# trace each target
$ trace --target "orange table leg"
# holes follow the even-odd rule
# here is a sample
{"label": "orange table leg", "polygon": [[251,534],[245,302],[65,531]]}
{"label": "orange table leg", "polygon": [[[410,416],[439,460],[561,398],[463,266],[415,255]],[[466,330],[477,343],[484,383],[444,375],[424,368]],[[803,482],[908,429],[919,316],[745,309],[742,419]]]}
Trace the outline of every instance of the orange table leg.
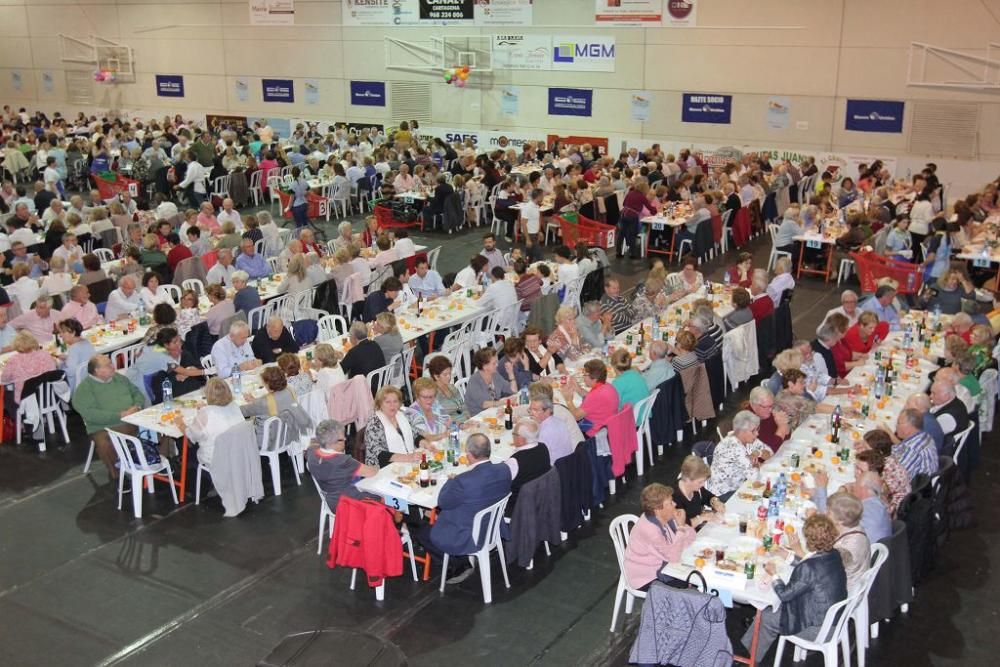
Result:
{"label": "orange table leg", "polygon": [[804,259],[805,241],[800,242],[800,251],[798,267],[796,275],[796,279],[797,281],[801,279],[802,270],[803,270]]}
{"label": "orange table leg", "polygon": [[[179,504],[184,504],[186,495],[187,469],[188,453],[189,445],[187,436],[185,434],[182,441],[181,452],[180,454],[181,458],[179,479],[172,482],[178,491]],[[156,479],[170,483],[167,477],[161,474],[156,474],[152,476]]]}
{"label": "orange table leg", "polygon": [[751,647],[749,658],[744,658],[740,656],[734,656],[734,661],[754,667],[756,664],[757,650],[759,638],[759,634],[763,611],[758,609],[755,616]]}
{"label": "orange table leg", "polygon": [[670,251],[668,257],[668,262],[673,261],[676,245],[677,227],[671,226],[671,236]]}
{"label": "orange table leg", "polygon": [[834,244],[826,244],[829,246],[827,258],[826,272],[825,277],[825,282],[829,283],[832,270],[833,261],[834,257]]}

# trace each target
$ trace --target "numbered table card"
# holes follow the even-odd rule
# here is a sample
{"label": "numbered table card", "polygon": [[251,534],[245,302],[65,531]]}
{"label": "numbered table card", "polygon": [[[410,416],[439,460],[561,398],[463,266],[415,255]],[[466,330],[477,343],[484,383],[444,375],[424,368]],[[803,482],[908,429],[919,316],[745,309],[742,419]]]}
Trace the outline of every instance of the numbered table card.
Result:
{"label": "numbered table card", "polygon": [[820,240],[816,239],[808,239],[806,242],[806,247],[810,249],[822,249],[823,244]]}

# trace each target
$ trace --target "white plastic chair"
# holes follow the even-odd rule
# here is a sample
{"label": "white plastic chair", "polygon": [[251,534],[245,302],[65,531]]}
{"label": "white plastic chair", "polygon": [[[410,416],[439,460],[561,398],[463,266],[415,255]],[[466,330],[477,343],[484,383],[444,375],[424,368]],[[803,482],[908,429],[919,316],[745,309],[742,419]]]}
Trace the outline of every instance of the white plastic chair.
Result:
{"label": "white plastic chair", "polygon": [[182,282],[182,287],[184,291],[191,290],[193,291],[200,297],[205,294],[205,287],[203,282],[199,279],[187,279]]}
{"label": "white plastic chair", "polygon": [[317,343],[334,340],[338,337],[346,335],[348,329],[346,320],[339,315],[329,314],[320,318],[317,323],[318,327],[318,332]]}
{"label": "white plastic chair", "polygon": [[278,257],[267,257],[266,261],[270,269],[272,274],[279,273],[278,266]]}
{"label": "white plastic chair", "polygon": [[122,370],[129,368],[134,365],[135,361],[145,346],[144,343],[140,343],[119,349],[113,352],[111,356],[111,360],[117,369]]}
{"label": "white plastic chair", "polygon": [[335,215],[339,216],[341,220],[345,219],[350,215],[351,209],[350,197],[351,193],[349,181],[343,181],[334,188],[329,200],[334,210]]}
{"label": "white plastic chair", "polygon": [[[409,557],[412,577],[415,582],[419,581],[415,562],[413,542],[406,524],[401,524],[400,529],[400,538],[403,545],[406,549],[405,555]],[[382,583],[375,588],[376,601],[380,601],[384,600],[385,588],[385,579],[384,577]],[[353,568],[350,586],[350,590],[354,590],[358,568]],[[335,515],[331,514],[330,521],[330,530],[332,538],[333,527]]]}
{"label": "white plastic chair", "polygon": [[391,383],[394,365],[393,359],[388,364],[382,367],[369,372],[366,376],[369,386],[374,390],[380,387],[385,386]]}
{"label": "white plastic chair", "polygon": [[161,286],[169,295],[174,305],[179,305],[181,300],[182,295],[182,291],[181,287],[168,283]]}
{"label": "white plastic chair", "polygon": [[633,405],[633,411],[637,425],[636,430],[638,445],[636,456],[636,467],[638,476],[644,476],[644,457],[643,448],[645,444],[650,466],[654,466],[653,445],[649,423],[653,406],[660,390],[657,388],[646,398],[639,401]]}
{"label": "white plastic chair", "polygon": [[249,188],[249,192],[253,200],[254,206],[259,206],[263,198],[263,194],[262,181],[263,171],[257,170],[252,173],[250,177]]}
{"label": "white plastic chair", "polygon": [[791,253],[777,250],[775,243],[776,238],[779,227],[777,224],[772,223],[767,225],[768,231],[771,238],[771,249],[767,266],[767,270],[771,271],[775,262],[779,256],[785,256],[791,258]]}
{"label": "white plastic chair", "polygon": [[[69,439],[66,424],[65,408],[55,393],[55,384],[51,382],[45,382],[38,387],[34,393],[38,409],[38,414],[43,431],[43,437],[39,444],[39,451],[46,452],[46,445],[44,436],[46,427],[54,434],[56,433],[54,416],[58,419],[65,444],[69,445]],[[26,396],[22,396],[15,418],[16,424],[16,440],[19,446],[22,441],[22,426],[26,405],[25,400]]]}
{"label": "white plastic chair", "polygon": [[437,246],[429,251],[427,255],[429,268],[436,271],[437,264],[439,255],[441,250],[441,246]]}
{"label": "white plastic chair", "polygon": [[157,463],[151,464],[147,462],[141,443],[138,438],[117,432],[111,429],[106,429],[119,460],[118,509],[121,510],[124,492],[124,482],[126,475],[130,477],[133,502],[133,510],[135,518],[142,518],[142,488],[145,482],[149,493],[153,493],[154,474],[166,474],[168,483],[175,505],[179,503],[169,463],[165,457]]}
{"label": "white plastic chair", "polygon": [[214,358],[211,354],[201,356],[200,363],[207,376],[208,375],[217,375],[217,370]]}
{"label": "white plastic chair", "polygon": [[266,304],[251,310],[248,315],[248,325],[251,332],[257,332],[264,326],[272,311],[270,304]]}
{"label": "white plastic chair", "polygon": [[850,277],[853,272],[855,265],[854,259],[844,258],[840,260],[837,282],[838,288],[843,281]]}
{"label": "white plastic chair", "polygon": [[320,486],[314,477],[310,475],[321,501],[318,532],[318,540],[317,555],[322,555],[324,529],[328,524],[327,540],[332,539],[334,530],[335,514],[329,506]]}
{"label": "white plastic chair", "polygon": [[94,254],[102,264],[114,261],[115,259],[114,253],[111,249],[103,248],[98,248],[93,250],[92,254]]}
{"label": "white plastic chair", "polygon": [[979,380],[982,389],[979,410],[979,418],[980,432],[983,433],[992,431],[997,399],[998,389],[998,371],[995,369],[986,369],[981,374]]}
{"label": "white plastic chair", "polygon": [[[267,179],[267,185],[271,206],[277,206],[280,211],[281,204],[279,190],[282,186],[282,178],[278,175],[269,175]],[[274,174],[273,170],[269,173]]]}
{"label": "white plastic chair", "polygon": [[[506,588],[510,588],[503,545],[500,535],[500,529],[503,522],[504,509],[510,497],[509,492],[504,498],[490,506],[476,513],[473,521],[472,532],[474,539],[481,535],[481,530],[484,522],[486,526],[485,541],[480,549],[472,554],[453,554],[457,556],[469,556],[474,563],[478,562],[483,594],[484,604],[491,604],[492,600],[490,553],[496,548]],[[451,554],[445,553],[443,559],[440,592],[444,593],[446,582],[448,561]]]}
{"label": "white plastic chair", "polygon": [[838,653],[842,653],[845,665],[850,665],[850,656],[848,632],[848,622],[857,606],[863,599],[864,590],[859,590],[845,599],[831,606],[827,612],[819,632],[814,640],[809,640],[793,635],[780,635],[778,642],[774,665],[780,665],[786,642],[793,644],[797,658],[802,658],[808,650],[823,653],[825,667],[838,667]]}
{"label": "white plastic chair", "polygon": [[454,385],[464,403],[465,400],[466,391],[469,380],[468,376],[454,381]]}
{"label": "white plastic chair", "polygon": [[[279,497],[282,493],[280,477],[280,454],[288,451],[288,439],[287,426],[278,416],[267,418],[263,426],[263,436],[259,451],[260,455],[268,459],[272,478],[272,483],[275,495]],[[295,468],[297,482],[301,486],[300,472],[294,457],[292,457],[293,468]]]}
{"label": "white plastic chair", "polygon": [[609,526],[609,530],[615,550],[620,571],[620,575],[615,596],[610,632],[615,632],[617,624],[617,619],[623,596],[625,596],[625,613],[631,615],[635,599],[646,599],[646,593],[640,590],[631,587],[628,583],[624,573],[624,557],[632,527],[637,523],[639,517],[633,514],[625,514],[614,518]]}
{"label": "white plastic chair", "polygon": [[224,176],[219,176],[213,180],[212,191],[212,196],[222,199],[229,197],[229,193],[231,177],[229,174]]}
{"label": "white plastic chair", "polygon": [[955,449],[952,457],[957,467],[959,464],[960,456],[964,448],[969,435],[975,424],[971,422],[967,428],[954,435]]}
{"label": "white plastic chair", "polygon": [[862,593],[861,603],[857,605],[851,618],[855,626],[855,633],[857,644],[858,667],[865,667],[865,652],[869,645],[870,631],[868,596],[880,569],[888,557],[888,546],[877,543],[871,546],[871,561],[869,570],[865,572],[858,588]]}

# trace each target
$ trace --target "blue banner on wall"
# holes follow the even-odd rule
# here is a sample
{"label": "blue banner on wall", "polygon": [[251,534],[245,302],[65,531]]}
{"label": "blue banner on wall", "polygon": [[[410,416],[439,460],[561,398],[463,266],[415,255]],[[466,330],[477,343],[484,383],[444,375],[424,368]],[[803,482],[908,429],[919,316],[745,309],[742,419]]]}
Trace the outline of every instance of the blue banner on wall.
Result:
{"label": "blue banner on wall", "polygon": [[289,79],[262,79],[263,102],[290,103],[294,103],[294,89],[293,80]]}
{"label": "blue banner on wall", "polygon": [[847,99],[845,129],[851,131],[893,133],[901,133],[903,129],[904,102],[900,101],[865,100],[857,100]]}
{"label": "blue banner on wall", "polygon": [[548,88],[548,111],[549,115],[584,116],[589,118],[592,114],[592,90],[565,88]]}
{"label": "blue banner on wall", "polygon": [[164,97],[184,97],[184,83],[183,76],[179,75],[155,75],[156,91],[157,96]]}
{"label": "blue banner on wall", "polygon": [[382,107],[386,106],[386,98],[385,83],[377,81],[354,81],[350,81],[351,104],[359,106],[377,106]]}
{"label": "blue banner on wall", "polygon": [[732,96],[700,93],[684,93],[682,101],[682,121],[689,123],[700,123],[731,124]]}

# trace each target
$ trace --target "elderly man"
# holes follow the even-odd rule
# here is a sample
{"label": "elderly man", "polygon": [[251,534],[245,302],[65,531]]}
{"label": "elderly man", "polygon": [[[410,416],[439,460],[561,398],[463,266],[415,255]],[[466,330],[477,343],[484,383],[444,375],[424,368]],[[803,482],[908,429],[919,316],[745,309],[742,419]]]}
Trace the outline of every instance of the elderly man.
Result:
{"label": "elderly man", "polygon": [[932,475],[938,470],[938,455],[931,437],[922,430],[923,417],[916,409],[906,408],[899,413],[896,424],[896,432],[899,442],[892,447],[892,456],[907,470],[911,481],[919,474]]}
{"label": "elderly man", "polygon": [[505,510],[506,516],[511,516],[520,488],[525,484],[543,475],[551,469],[550,453],[546,446],[539,443],[540,425],[531,418],[520,419],[514,426],[513,433],[513,444],[515,451],[504,463],[510,468],[512,480],[511,487],[511,496]]}
{"label": "elderly man", "polygon": [[47,227],[55,220],[65,223],[66,212],[63,203],[60,199],[54,199],[46,210],[42,217],[42,221]]}
{"label": "elderly man", "polygon": [[698,338],[695,351],[699,360],[703,362],[721,353],[724,332],[715,322],[711,309],[702,305],[696,309],[694,314],[688,322],[686,327]]}
{"label": "elderly man", "polygon": [[217,216],[217,220],[220,226],[227,222],[232,222],[237,232],[243,233],[243,223],[239,212],[234,209],[234,201],[230,198],[225,198],[222,203],[222,208]]}
{"label": "elderly man", "polygon": [[271,269],[264,257],[256,253],[254,247],[254,242],[250,239],[245,238],[241,243],[241,252],[236,261],[236,268],[246,272],[250,278],[256,280],[272,274]]}
{"label": "elderly man", "polygon": [[217,261],[207,273],[206,280],[208,284],[217,284],[229,287],[233,286],[233,276],[237,269],[234,265],[232,251],[229,249],[220,249],[217,255]]}
{"label": "elderly man", "polygon": [[675,375],[675,372],[672,363],[667,359],[668,349],[667,343],[661,340],[653,340],[649,347],[649,353],[650,363],[646,370],[642,371],[642,375],[650,392],[655,389]]}
{"label": "elderly man", "polygon": [[720,441],[715,448],[711,476],[704,487],[725,502],[750,475],[752,470],[772,455],[771,451],[758,437],[760,418],[754,413],[745,410],[737,413],[733,418],[732,432]]}
{"label": "elderly man", "polygon": [[291,333],[284,325],[282,318],[277,316],[273,316],[268,319],[263,331],[257,331],[251,346],[255,357],[265,364],[274,363],[281,354],[286,352],[297,353],[300,347],[293,337]]}
{"label": "elderly man", "polygon": [[614,335],[620,334],[630,327],[635,319],[635,313],[632,305],[621,296],[621,289],[619,281],[615,278],[607,278],[604,282],[604,295],[600,302],[601,313],[609,315]]}
{"label": "elderly man", "polygon": [[755,269],[752,275],[750,289],[751,302],[749,307],[755,322],[759,323],[764,319],[774,313],[775,305],[773,301],[767,292],[768,280],[768,276],[766,271],[762,269]]}
{"label": "elderly man", "polygon": [[692,204],[692,215],[684,220],[684,228],[677,231],[676,238],[676,242],[679,246],[684,240],[688,240],[693,246],[695,239],[698,226],[703,223],[710,224],[711,218],[711,212],[707,207],[705,199],[701,194],[694,197]]}
{"label": "elderly man", "polygon": [[49,296],[42,294],[36,298],[34,308],[21,314],[10,322],[10,327],[17,331],[25,330],[31,333],[41,344],[54,339],[54,329],[56,324],[64,318],[59,311],[52,309],[52,300]]}
{"label": "elderly man", "polygon": [[235,293],[233,300],[234,307],[237,312],[242,311],[248,315],[253,310],[261,306],[262,302],[259,294],[257,290],[248,286],[249,277],[245,271],[234,271],[231,276],[231,280]]}
{"label": "elderly man", "polygon": [[77,272],[82,272],[82,260],[83,252],[78,243],[76,235],[72,233],[65,233],[62,237],[62,244],[54,250],[53,257],[57,257],[62,258],[65,262],[67,269]]}
{"label": "elderly man", "polygon": [[896,289],[889,285],[882,285],[877,288],[874,296],[868,299],[860,306],[860,310],[873,312],[879,317],[879,321],[888,323],[891,331],[900,331],[900,317],[893,304],[896,294]]}
{"label": "elderly man", "polygon": [[823,320],[829,319],[830,315],[837,313],[845,315],[848,319],[851,327],[857,322],[861,312],[858,308],[859,297],[853,290],[844,290],[841,295],[841,306],[829,310]]}
{"label": "elderly man", "polygon": [[[11,239],[11,248],[12,256],[8,262],[8,272],[12,272],[13,268],[19,264],[26,264],[29,268],[29,277],[36,280],[42,277],[44,272],[48,269],[47,263],[34,253],[28,253],[26,243],[14,239],[12,234]],[[30,238],[34,239],[33,233]]]}
{"label": "elderly man", "polygon": [[125,275],[119,281],[119,287],[109,295],[105,311],[105,317],[108,322],[127,317],[138,308],[141,302],[140,294],[136,288],[135,278],[131,275]]}
{"label": "elderly man", "polygon": [[346,437],[343,425],[335,420],[323,420],[316,426],[314,442],[316,446],[310,448],[306,455],[307,468],[315,480],[330,509],[335,512],[341,496],[359,499],[368,496],[356,488],[355,482],[357,478],[374,476],[379,471],[376,467],[364,465],[345,452]]}
{"label": "elderly man", "polygon": [[88,375],[78,385],[73,393],[71,401],[74,408],[84,420],[86,430],[94,444],[97,455],[105,465],[111,478],[116,480],[119,473],[116,466],[117,456],[106,429],[111,429],[132,436],[138,435],[138,427],[122,422],[123,418],[142,409],[147,397],[124,375],[118,373],[107,355],[97,355],[92,357],[87,366]]}
{"label": "elderly man", "polygon": [[286,271],[289,261],[295,256],[303,253],[303,246],[302,242],[296,239],[291,241],[286,248],[285,248],[279,253],[277,262],[278,270],[282,272]]}
{"label": "elderly man", "polygon": [[530,416],[538,426],[538,441],[546,446],[552,465],[560,459],[573,453],[578,443],[583,440],[581,432],[580,440],[574,441],[563,420],[553,415],[554,407],[552,398],[536,391],[531,397],[528,412]]}
{"label": "elderly man", "polygon": [[[947,378],[937,378],[931,386],[930,392],[931,412],[937,420],[946,439],[945,452],[951,454],[950,449],[955,446],[954,438],[970,424],[968,411],[965,405],[957,395],[955,384]],[[949,437],[952,442],[948,443]]]}
{"label": "elderly man", "polygon": [[839,332],[829,321],[825,321],[817,331],[817,337],[810,344],[813,351],[817,353],[822,357],[825,367],[826,374],[833,379],[838,377],[836,365],[832,349],[842,337]]}
{"label": "elderly man", "polygon": [[576,318],[576,326],[582,343],[593,349],[602,349],[605,343],[613,338],[612,317],[610,312],[606,313],[602,312],[602,304],[597,301],[588,301],[583,304],[580,315]]}
{"label": "elderly man", "polygon": [[[870,543],[874,544],[892,535],[892,519],[883,498],[883,483],[877,472],[870,471],[858,475],[852,484],[847,485],[848,492],[862,502],[862,510],[859,526],[864,532]],[[827,490],[828,478],[825,473],[815,474],[816,486],[811,499],[816,503],[818,512],[827,512]]]}
{"label": "elderly man", "polygon": [[221,338],[213,345],[211,355],[219,377],[224,379],[230,377],[237,366],[242,371],[248,371],[261,366],[261,361],[254,357],[254,352],[248,341],[250,334],[248,323],[241,321],[231,323],[228,335]]}
{"label": "elderly man", "polygon": [[60,314],[60,319],[74,318],[86,329],[93,327],[101,320],[95,304],[90,301],[90,295],[89,288],[85,285],[77,285],[70,290],[70,301],[63,308]]}
{"label": "elderly man", "polygon": [[411,191],[416,187],[416,182],[413,176],[409,172],[409,166],[405,163],[400,165],[398,174],[393,181],[393,187],[395,192],[399,194]]}
{"label": "elderly man", "polygon": [[779,422],[775,417],[775,395],[768,389],[762,386],[753,388],[750,393],[748,401],[750,410],[760,419],[758,434],[758,439],[766,445],[773,452],[777,452],[781,445],[790,435],[787,417]]}
{"label": "elderly man", "polygon": [[438,272],[430,269],[429,262],[426,256],[420,256],[415,263],[415,272],[409,279],[409,287],[413,293],[426,299],[430,299],[442,296],[446,293],[446,289],[443,284],[442,278]]}
{"label": "elderly man", "polygon": [[386,359],[381,348],[375,341],[368,339],[368,330],[364,323],[356,321],[350,325],[350,333],[352,346],[341,362],[340,366],[349,379],[357,375],[365,375],[386,365]]}
{"label": "elderly man", "polygon": [[[945,442],[945,437],[940,424],[931,412],[931,401],[929,395],[922,393],[914,393],[907,397],[905,404],[905,408],[916,410],[922,417],[922,423],[921,430],[930,436],[934,442],[935,448],[938,454],[942,454]],[[898,438],[893,437],[894,442],[898,442]]]}
{"label": "elderly man", "polygon": [[[433,526],[424,523],[415,532],[415,538],[432,554],[440,558],[446,553],[455,556],[471,554],[478,550],[476,541],[479,537],[472,534],[473,520],[478,512],[500,501],[510,492],[512,479],[510,468],[502,463],[493,465],[490,461],[491,451],[490,438],[482,433],[472,433],[466,441],[466,454],[469,464],[469,469],[446,482],[441,488],[438,498],[439,513]],[[469,567],[457,575],[449,579],[447,583],[459,583],[472,575],[473,569]],[[452,558],[458,568],[466,559]]]}

